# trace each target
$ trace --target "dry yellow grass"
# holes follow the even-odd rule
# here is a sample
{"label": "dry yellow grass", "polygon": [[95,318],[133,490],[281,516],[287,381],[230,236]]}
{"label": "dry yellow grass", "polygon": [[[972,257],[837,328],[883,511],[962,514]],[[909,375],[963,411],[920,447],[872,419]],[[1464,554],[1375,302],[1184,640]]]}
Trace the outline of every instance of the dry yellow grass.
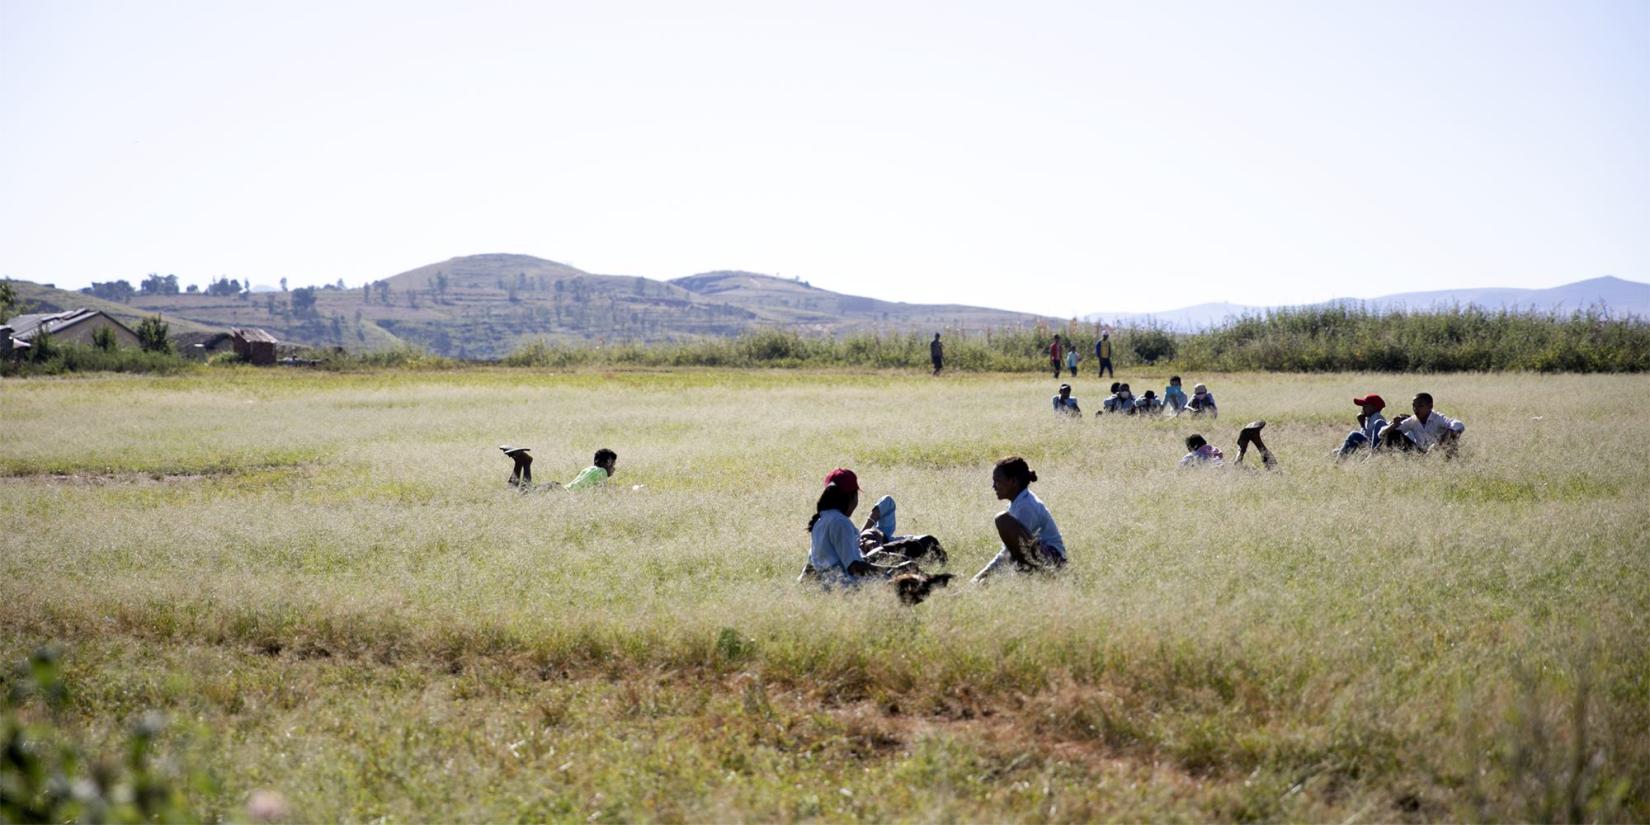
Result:
{"label": "dry yellow grass", "polygon": [[[1650,390],[1646,377],[1186,375],[1211,383],[1224,411],[1220,421],[1055,418],[1046,378],[800,372],[544,373],[504,370],[336,375],[240,371],[174,378],[99,377],[0,384],[1,647],[9,660],[46,640],[66,646],[84,724],[99,731],[149,705],[201,723],[184,750],[215,765],[223,785],[199,810],[224,810],[255,787],[279,788],[302,819],[437,818],[890,819],[1647,818],[1650,786],[1650,515],[1646,425],[1631,401]],[[940,536],[958,573],[971,574],[994,553],[989,467],[1007,452],[1028,456],[1070,549],[1072,568],[1059,579],[952,588],[913,611],[874,588],[844,598],[792,584],[806,551],[805,522],[826,469],[854,466],[870,494],[898,497],[903,530]],[[1375,389],[1397,403],[1423,388],[1469,427],[1460,459],[1333,463],[1326,456],[1352,423],[1350,396]],[[1282,472],[1176,471],[1183,435],[1197,430],[1230,452],[1238,426],[1263,417]],[[594,494],[513,495],[500,442],[534,446],[536,478],[568,480],[600,445],[620,452],[620,476]],[[1092,411],[1103,393],[1091,378],[1076,393]],[[1137,393],[1163,381],[1129,375]]]}

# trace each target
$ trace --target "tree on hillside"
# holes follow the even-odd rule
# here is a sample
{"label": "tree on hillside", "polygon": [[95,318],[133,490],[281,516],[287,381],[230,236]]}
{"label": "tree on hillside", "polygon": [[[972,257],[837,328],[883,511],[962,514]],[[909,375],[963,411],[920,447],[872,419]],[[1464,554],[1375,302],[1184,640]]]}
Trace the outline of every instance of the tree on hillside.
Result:
{"label": "tree on hillside", "polygon": [[316,292],[313,287],[301,287],[291,292],[291,299],[294,313],[300,317],[309,317],[315,314]]}
{"label": "tree on hillside", "polygon": [[375,285],[379,295],[379,300],[381,304],[389,305],[390,301],[391,284],[386,280],[379,280]]}
{"label": "tree on hillside", "polygon": [[137,292],[127,280],[117,280],[109,282],[93,282],[91,286],[80,290],[81,293],[107,300],[122,302],[128,302]]}
{"label": "tree on hillside", "polygon": [[18,295],[10,279],[0,280],[0,323],[26,310],[26,304]]}
{"label": "tree on hillside", "polygon": [[288,292],[288,281],[286,277],[279,278],[279,286],[283,292]]}
{"label": "tree on hillside", "polygon": [[371,303],[371,294],[372,286],[370,282],[368,283],[364,283],[362,287],[363,293],[363,303]]}
{"label": "tree on hillside", "polygon": [[142,350],[151,352],[168,353],[172,352],[172,345],[169,335],[169,325],[161,316],[157,315],[144,318],[136,330]]}
{"label": "tree on hillside", "polygon": [[155,273],[151,273],[140,284],[141,293],[147,295],[174,295],[179,293],[180,289],[176,275],[159,276]]}
{"label": "tree on hillside", "polygon": [[191,284],[186,287],[185,292],[188,294],[198,294],[200,290],[199,286],[195,284]]}
{"label": "tree on hillside", "polygon": [[238,279],[229,279],[221,277],[210,282],[205,291],[207,295],[220,296],[233,296],[242,294],[242,287]]}

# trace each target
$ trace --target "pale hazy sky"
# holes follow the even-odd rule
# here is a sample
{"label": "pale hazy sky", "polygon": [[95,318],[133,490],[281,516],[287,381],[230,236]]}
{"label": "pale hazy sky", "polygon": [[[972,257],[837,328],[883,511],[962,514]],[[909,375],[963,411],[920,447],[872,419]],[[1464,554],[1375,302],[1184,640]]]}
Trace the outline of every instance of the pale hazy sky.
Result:
{"label": "pale hazy sky", "polygon": [[816,286],[894,300],[970,303],[1060,315],[1171,308],[1211,300],[1274,304],[1452,286],[1548,286],[1606,274],[1650,281],[1650,1],[1592,2],[775,2],[115,2],[0,0],[0,274],[72,287],[159,271],[201,284],[220,274],[264,284],[360,283],[461,254],[513,251],[563,261],[593,272],[669,278],[712,269],[743,269],[806,278]]}

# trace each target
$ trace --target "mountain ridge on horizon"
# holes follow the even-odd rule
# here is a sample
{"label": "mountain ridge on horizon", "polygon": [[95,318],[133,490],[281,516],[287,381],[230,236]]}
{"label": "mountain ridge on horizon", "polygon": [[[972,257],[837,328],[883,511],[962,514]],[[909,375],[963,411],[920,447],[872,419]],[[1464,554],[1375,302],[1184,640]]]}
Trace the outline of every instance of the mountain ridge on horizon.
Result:
{"label": "mountain ridge on horizon", "polygon": [[[44,311],[95,304],[129,321],[158,312],[188,333],[235,326],[258,326],[293,344],[366,350],[412,344],[442,355],[482,359],[502,357],[529,340],[604,342],[610,340],[657,341],[733,336],[757,328],[780,328],[809,334],[839,335],[865,331],[974,330],[1033,325],[1062,326],[1068,319],[968,305],[895,302],[826,290],[802,280],[739,270],[715,270],[664,280],[628,275],[595,274],[552,260],[512,252],[450,257],[353,288],[313,287],[314,309],[300,310],[290,293],[136,295],[124,302],[100,302],[92,296],[17,280],[22,296]],[[1650,318],[1650,285],[1607,276],[1541,290],[1487,288],[1399,294],[1371,299],[1343,299],[1304,306],[1350,304],[1373,308],[1474,304],[1565,309],[1603,304],[1611,313]],[[1155,325],[1193,332],[1235,317],[1277,309],[1215,302],[1159,313],[1089,314],[1082,320]]]}
{"label": "mountain ridge on horizon", "polygon": [[1109,321],[1120,325],[1151,324],[1177,331],[1196,331],[1209,328],[1236,318],[1284,309],[1304,309],[1333,306],[1352,306],[1378,311],[1422,311],[1460,306],[1476,306],[1487,310],[1506,309],[1564,314],[1601,306],[1613,314],[1650,319],[1650,284],[1607,275],[1546,288],[1480,287],[1397,293],[1369,298],[1339,298],[1303,304],[1248,305],[1225,302],[1211,302],[1157,312],[1121,313],[1089,313],[1080,317],[1086,322]]}

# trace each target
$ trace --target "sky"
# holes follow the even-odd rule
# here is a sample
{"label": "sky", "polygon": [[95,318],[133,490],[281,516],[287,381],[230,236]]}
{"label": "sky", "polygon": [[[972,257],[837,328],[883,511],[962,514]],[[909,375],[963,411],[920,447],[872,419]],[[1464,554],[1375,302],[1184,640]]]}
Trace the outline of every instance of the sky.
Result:
{"label": "sky", "polygon": [[161,272],[200,285],[222,275],[260,284],[362,283],[456,256],[494,252],[532,254],[598,273],[669,278],[733,268],[806,279],[819,287],[891,300],[972,304],[1061,316],[1162,310],[1210,301],[1281,304],[1439,288],[1550,286],[1605,275],[1650,282],[1650,1],[1100,2],[723,2],[223,2],[0,0],[0,275],[70,287]]}

